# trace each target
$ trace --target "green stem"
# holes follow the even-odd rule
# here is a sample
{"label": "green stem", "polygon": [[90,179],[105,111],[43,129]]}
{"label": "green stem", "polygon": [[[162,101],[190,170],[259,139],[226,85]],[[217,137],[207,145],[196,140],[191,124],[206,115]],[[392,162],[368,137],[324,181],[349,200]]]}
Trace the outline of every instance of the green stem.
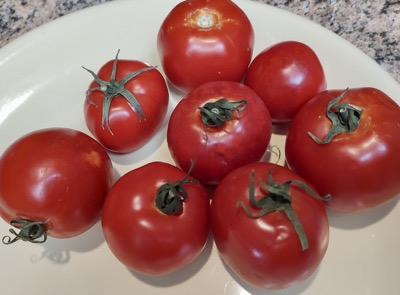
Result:
{"label": "green stem", "polygon": [[31,221],[29,220],[22,219],[18,220],[12,220],[10,224],[21,230],[17,233],[14,229],[9,229],[10,233],[14,235],[14,237],[6,236],[3,237],[2,242],[7,245],[12,244],[19,240],[25,241],[33,243],[44,243],[47,239],[47,235],[46,228],[44,222]]}
{"label": "green stem", "polygon": [[119,50],[114,60],[110,79],[107,81],[101,79],[92,71],[84,67],[83,68],[89,72],[100,86],[91,88],[87,90],[86,95],[86,99],[92,104],[97,107],[99,107],[90,99],[89,94],[94,91],[100,91],[104,93],[104,96],[102,108],[102,128],[104,129],[106,125],[110,133],[113,134],[109,125],[109,114],[111,103],[114,97],[118,95],[122,95],[128,102],[131,106],[133,110],[137,113],[139,121],[146,120],[146,117],[142,109],[142,108],[134,94],[125,88],[125,84],[143,72],[155,69],[157,67],[146,67],[138,70],[129,74],[119,81],[116,81],[116,75],[117,65]]}
{"label": "green stem", "polygon": [[281,183],[275,182],[270,171],[268,173],[268,184],[260,180],[260,187],[270,193],[261,198],[257,201],[255,197],[254,170],[251,175],[249,187],[249,196],[250,204],[259,210],[257,213],[253,214],[245,204],[241,201],[238,203],[244,211],[248,217],[256,219],[261,217],[271,212],[278,211],[283,212],[293,225],[298,237],[303,251],[308,249],[308,239],[304,230],[301,222],[292,206],[292,198],[289,192],[289,189],[292,184],[299,186],[312,196],[322,200],[330,200],[330,195],[321,197],[310,188],[303,182],[298,180],[292,180]]}
{"label": "green stem", "polygon": [[348,89],[346,89],[337,97],[333,99],[328,103],[326,111],[327,117],[331,120],[332,124],[330,129],[324,139],[320,139],[310,132],[307,132],[313,140],[318,144],[325,144],[330,143],[335,136],[342,133],[347,133],[355,131],[358,127],[361,117],[362,113],[362,109],[358,106],[352,105],[346,102],[344,103],[337,104],[345,95]]}
{"label": "green stem", "polygon": [[188,172],[183,179],[172,183],[167,182],[158,188],[155,200],[156,207],[165,214],[170,215],[179,215],[182,211],[183,203],[187,197],[187,192],[183,185],[190,183],[197,183],[197,181],[188,178],[194,166],[193,162]]}
{"label": "green stem", "polygon": [[217,101],[206,103],[203,107],[199,107],[202,120],[204,126],[211,127],[220,127],[224,125],[228,121],[233,120],[233,111],[239,113],[247,107],[247,102],[248,101],[244,100],[233,102],[228,101],[225,97]]}

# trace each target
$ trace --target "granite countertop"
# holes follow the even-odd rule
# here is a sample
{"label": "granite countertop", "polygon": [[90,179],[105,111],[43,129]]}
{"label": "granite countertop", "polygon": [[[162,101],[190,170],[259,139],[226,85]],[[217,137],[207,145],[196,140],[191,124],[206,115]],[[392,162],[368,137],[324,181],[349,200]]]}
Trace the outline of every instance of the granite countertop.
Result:
{"label": "granite countertop", "polygon": [[[339,35],[356,46],[377,62],[400,83],[400,2],[396,0],[367,0],[363,1],[353,0],[312,0],[308,1],[298,0],[252,0],[275,6],[305,17],[323,26]],[[113,0],[2,0],[0,4],[0,48],[19,36],[49,21],[74,11]]]}

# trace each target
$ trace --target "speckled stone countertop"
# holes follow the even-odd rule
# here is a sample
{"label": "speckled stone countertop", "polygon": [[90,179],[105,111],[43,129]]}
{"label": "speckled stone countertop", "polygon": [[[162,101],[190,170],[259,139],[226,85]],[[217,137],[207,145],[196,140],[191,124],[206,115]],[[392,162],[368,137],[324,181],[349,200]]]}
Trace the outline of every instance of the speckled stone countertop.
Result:
{"label": "speckled stone countertop", "polygon": [[[377,62],[400,83],[400,0],[366,0],[362,1],[356,0],[312,0],[308,1],[300,0],[253,0],[281,8],[307,18],[323,26],[339,35],[356,46]],[[113,0],[1,0],[0,5],[0,48],[19,36],[49,21],[74,11]]]}

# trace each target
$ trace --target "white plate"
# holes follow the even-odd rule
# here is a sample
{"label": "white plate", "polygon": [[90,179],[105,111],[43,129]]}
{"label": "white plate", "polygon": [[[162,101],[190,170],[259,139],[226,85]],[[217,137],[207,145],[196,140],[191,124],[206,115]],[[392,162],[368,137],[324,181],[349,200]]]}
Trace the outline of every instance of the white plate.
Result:
{"label": "white plate", "polygon": [[[158,278],[151,278],[135,274],[127,269],[114,258],[104,241],[99,223],[86,233],[76,238],[65,240],[49,239],[44,245],[33,245],[21,242],[8,246],[0,244],[0,294],[69,294],[174,294],[227,294],[231,295],[258,294],[287,294],[327,295],[350,294],[364,295],[375,294],[398,295],[399,280],[398,275],[400,236],[398,226],[400,219],[400,206],[394,201],[371,213],[343,216],[330,213],[331,229],[331,239],[327,254],[321,266],[313,276],[303,283],[287,290],[275,292],[255,290],[239,280],[226,269],[219,259],[215,246],[211,241],[201,256],[194,264],[174,274]],[[92,77],[80,67],[83,65],[96,71],[104,62],[114,58],[117,49],[121,49],[120,57],[144,60],[154,65],[160,65],[156,49],[156,36],[159,26],[166,15],[179,0],[147,1],[118,0],[74,13],[38,28],[0,49],[0,153],[19,136],[35,129],[58,126],[76,128],[88,133],[83,120],[82,109],[86,89]],[[287,12],[259,3],[243,0],[236,0],[237,4],[247,13],[254,26],[256,38],[255,55],[270,44],[283,40],[297,40],[309,44],[317,53],[325,67],[329,88],[338,88],[362,86],[374,86],[384,91],[400,103],[400,85],[378,65],[359,50],[334,34],[311,22]],[[112,156],[116,168],[121,175],[133,168],[152,160],[171,161],[165,142],[166,123],[157,136],[140,151],[124,156]],[[0,236],[8,234],[9,225],[0,221]],[[180,97],[172,92],[170,111]],[[272,142],[282,146],[282,136],[274,136]]]}

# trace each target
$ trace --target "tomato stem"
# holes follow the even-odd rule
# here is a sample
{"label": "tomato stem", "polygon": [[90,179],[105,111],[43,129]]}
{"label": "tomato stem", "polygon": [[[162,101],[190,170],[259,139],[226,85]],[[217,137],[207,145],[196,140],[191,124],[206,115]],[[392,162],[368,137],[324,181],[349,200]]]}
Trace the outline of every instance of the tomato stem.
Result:
{"label": "tomato stem", "polygon": [[13,228],[8,231],[12,234],[16,236],[13,238],[9,236],[4,236],[2,240],[3,244],[9,245],[14,243],[19,240],[26,241],[33,243],[44,243],[47,239],[47,235],[46,228],[44,222],[33,221],[23,219],[19,220],[12,220],[10,224],[21,230],[17,233]]}
{"label": "tomato stem", "polygon": [[194,166],[193,162],[188,172],[182,180],[171,183],[167,182],[158,188],[155,200],[156,205],[159,210],[165,214],[170,215],[179,215],[182,211],[183,203],[187,197],[187,192],[183,185],[190,183],[197,183],[197,181],[188,178]]}
{"label": "tomato stem", "polygon": [[290,180],[283,183],[278,183],[274,180],[270,171],[268,173],[268,184],[264,182],[260,179],[260,187],[270,193],[261,198],[257,201],[255,197],[254,171],[252,171],[250,179],[249,190],[249,196],[250,204],[260,210],[257,213],[253,214],[245,204],[241,201],[238,203],[244,211],[248,217],[256,219],[261,217],[270,212],[279,211],[283,212],[292,224],[297,234],[303,251],[308,249],[308,239],[301,223],[295,211],[292,206],[292,198],[289,192],[290,186],[294,184],[300,187],[310,195],[318,199],[325,200],[329,200],[331,196],[330,195],[320,196],[307,185],[303,182],[298,180]]}
{"label": "tomato stem", "polygon": [[99,85],[98,87],[89,88],[86,92],[86,99],[92,104],[96,107],[99,107],[90,99],[89,94],[94,91],[100,91],[104,93],[104,96],[102,108],[102,128],[104,129],[106,125],[110,133],[113,134],[109,125],[109,114],[111,103],[114,97],[118,95],[122,95],[128,102],[131,106],[133,110],[137,113],[139,121],[147,119],[137,99],[132,92],[131,92],[124,87],[125,84],[143,72],[155,69],[157,67],[146,67],[138,70],[129,74],[119,81],[116,81],[116,74],[119,51],[118,49],[113,65],[110,80],[106,81],[101,79],[92,71],[84,67],[82,67],[92,75],[94,79]]}
{"label": "tomato stem", "polygon": [[347,87],[338,97],[331,100],[328,104],[327,108],[326,113],[328,117],[331,121],[332,125],[328,133],[324,139],[320,139],[310,132],[307,132],[313,140],[318,144],[325,144],[330,143],[335,136],[341,133],[349,132],[353,132],[358,128],[359,122],[361,118],[362,113],[362,109],[360,107],[352,105],[346,102],[345,103],[337,104],[345,95],[348,89]]}
{"label": "tomato stem", "polygon": [[211,127],[220,127],[224,125],[228,121],[233,120],[233,113],[235,110],[238,114],[247,107],[247,102],[248,101],[244,100],[233,102],[228,101],[225,97],[219,100],[214,102],[210,102],[206,103],[203,107],[199,107],[202,121],[204,126]]}

